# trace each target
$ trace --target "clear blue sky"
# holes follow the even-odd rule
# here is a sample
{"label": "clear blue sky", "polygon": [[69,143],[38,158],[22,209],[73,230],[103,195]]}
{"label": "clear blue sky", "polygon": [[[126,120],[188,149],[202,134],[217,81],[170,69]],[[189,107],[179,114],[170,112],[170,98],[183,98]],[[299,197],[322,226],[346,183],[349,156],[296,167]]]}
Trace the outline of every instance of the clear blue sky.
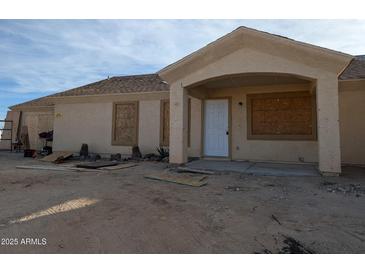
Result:
{"label": "clear blue sky", "polygon": [[0,20],[0,119],[5,118],[7,107],[25,101],[89,83],[114,75],[119,75],[152,73],[242,25],[251,27],[352,54],[365,54],[365,20],[250,20]]}

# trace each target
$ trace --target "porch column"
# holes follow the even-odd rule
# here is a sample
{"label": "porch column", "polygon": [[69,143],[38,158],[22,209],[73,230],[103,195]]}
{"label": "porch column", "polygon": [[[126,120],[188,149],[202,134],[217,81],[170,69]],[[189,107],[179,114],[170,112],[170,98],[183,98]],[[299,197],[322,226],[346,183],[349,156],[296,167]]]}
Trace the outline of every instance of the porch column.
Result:
{"label": "porch column", "polygon": [[170,163],[178,164],[187,163],[187,152],[188,130],[188,94],[187,90],[182,87],[180,81],[179,83],[175,83],[170,86],[170,128],[169,151],[170,155],[169,159]]}
{"label": "porch column", "polygon": [[319,167],[320,172],[325,176],[338,175],[341,173],[341,160],[340,139],[339,116],[339,106],[338,83],[337,76],[333,75],[324,77],[317,80],[317,90],[316,94],[317,102],[317,117],[318,139]]}

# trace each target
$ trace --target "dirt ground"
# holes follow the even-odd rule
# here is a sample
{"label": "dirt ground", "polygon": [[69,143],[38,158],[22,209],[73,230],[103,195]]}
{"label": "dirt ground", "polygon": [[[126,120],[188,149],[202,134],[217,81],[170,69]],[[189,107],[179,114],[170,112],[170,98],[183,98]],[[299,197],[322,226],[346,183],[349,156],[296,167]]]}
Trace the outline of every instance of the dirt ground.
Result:
{"label": "dirt ground", "polygon": [[352,167],[344,168],[342,177],[285,177],[253,176],[236,173],[208,175],[206,187],[192,187],[145,179],[143,175],[159,173],[167,168],[167,163],[140,162],[138,166],[116,171],[100,172],[46,171],[16,169],[15,165],[45,164],[36,160],[23,158],[21,154],[0,152],[0,253],[291,253],[297,251],[317,253],[365,253],[365,169]]}

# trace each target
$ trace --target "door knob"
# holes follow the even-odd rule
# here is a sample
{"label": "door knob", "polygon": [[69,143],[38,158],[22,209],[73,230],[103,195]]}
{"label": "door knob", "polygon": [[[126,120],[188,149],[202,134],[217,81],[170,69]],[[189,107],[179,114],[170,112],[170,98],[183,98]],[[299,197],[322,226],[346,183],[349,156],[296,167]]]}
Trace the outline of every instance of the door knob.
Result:
{"label": "door knob", "polygon": [[229,135],[229,131],[226,131],[226,135]]}

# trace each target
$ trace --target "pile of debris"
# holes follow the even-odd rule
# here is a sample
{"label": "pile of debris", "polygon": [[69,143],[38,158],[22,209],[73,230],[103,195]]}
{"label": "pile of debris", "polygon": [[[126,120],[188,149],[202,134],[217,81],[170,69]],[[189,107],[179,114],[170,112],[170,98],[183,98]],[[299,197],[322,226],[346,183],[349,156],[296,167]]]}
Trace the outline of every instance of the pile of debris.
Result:
{"label": "pile of debris", "polygon": [[132,146],[132,153],[130,157],[122,158],[122,155],[119,153],[110,155],[110,160],[113,161],[154,161],[165,162],[169,162],[169,153],[168,149],[162,147],[156,148],[157,152],[157,154],[153,153],[148,153],[143,156],[138,146],[134,146],[133,148]]}
{"label": "pile of debris", "polygon": [[341,185],[337,183],[324,181],[322,184],[322,186],[324,186],[328,192],[334,193],[351,194],[355,195],[356,197],[360,197],[361,195],[365,195],[365,187],[358,184]]}
{"label": "pile of debris", "polygon": [[[111,154],[109,159],[102,158],[100,154],[90,153],[89,150],[88,144],[82,144],[79,155],[75,155],[73,152],[67,151],[56,151],[38,160],[56,164],[67,164],[58,167],[44,166],[19,166],[16,168],[61,171],[70,170],[77,171],[96,170],[111,170],[122,169],[135,166],[137,161],[150,161],[169,162],[169,150],[161,147],[156,149],[158,154],[151,153],[147,154],[143,157],[138,146],[134,146],[132,149],[132,153],[130,157],[123,158],[121,153]],[[76,164],[75,161],[79,161]],[[132,163],[128,162],[132,160]]]}
{"label": "pile of debris", "polygon": [[156,149],[158,154],[153,153],[149,153],[144,156],[143,159],[143,160],[148,161],[154,161],[165,162],[169,162],[169,150],[165,148],[161,147],[160,147]]}

